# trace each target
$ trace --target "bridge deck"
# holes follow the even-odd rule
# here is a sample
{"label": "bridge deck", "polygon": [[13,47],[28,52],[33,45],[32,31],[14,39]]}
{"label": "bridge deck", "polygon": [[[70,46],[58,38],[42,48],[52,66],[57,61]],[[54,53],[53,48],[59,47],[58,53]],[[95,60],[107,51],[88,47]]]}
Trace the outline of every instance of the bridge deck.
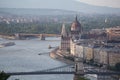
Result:
{"label": "bridge deck", "polygon": [[73,64],[68,64],[70,65],[66,65],[53,68],[49,69],[42,70],[38,71],[24,72],[13,72],[5,73],[13,76],[16,75],[41,75],[54,74],[82,74],[80,73],[87,74],[95,74],[104,76],[105,75],[120,75],[120,72],[116,72],[112,71],[99,69],[100,68],[88,67],[84,68],[84,72],[79,72],[81,71],[75,72],[75,69],[73,68]]}
{"label": "bridge deck", "polygon": [[[73,71],[68,72],[70,71],[62,71],[60,72],[56,71],[52,71],[50,72],[18,72],[6,73],[7,74],[12,75],[10,76],[19,75],[44,75],[47,74],[45,75],[50,74],[75,74],[75,72]],[[91,74],[104,75],[120,75],[120,72],[84,72],[84,74]]]}
{"label": "bridge deck", "polygon": [[44,75],[47,74],[45,75],[50,74],[74,74],[76,72],[69,72],[63,71],[65,72],[19,72],[7,73],[5,73],[12,76],[15,75]]}

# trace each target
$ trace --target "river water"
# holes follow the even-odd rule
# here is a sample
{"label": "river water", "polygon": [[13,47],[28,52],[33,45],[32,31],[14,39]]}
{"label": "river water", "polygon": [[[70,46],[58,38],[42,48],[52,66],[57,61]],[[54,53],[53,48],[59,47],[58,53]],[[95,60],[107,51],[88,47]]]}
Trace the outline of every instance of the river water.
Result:
{"label": "river water", "polygon": [[[25,40],[12,40],[0,39],[0,43],[13,42],[15,42],[16,45],[2,48],[0,48],[0,69],[1,71],[10,72],[20,72],[37,71],[47,69],[48,69],[52,68],[66,65],[65,63],[55,60],[51,58],[50,58],[49,54],[45,54],[51,51],[53,49],[48,49],[48,46],[51,45],[52,47],[56,47],[60,45],[60,38],[53,37],[49,37],[44,41],[39,40],[39,38],[35,39]],[[51,74],[53,75],[28,75],[22,76],[24,75],[20,76],[12,76],[7,80],[17,80],[15,79],[24,80],[73,80],[74,75],[69,74],[63,75],[61,74],[57,75],[57,74],[55,75]],[[90,80],[97,80],[92,77],[92,79]],[[42,55],[40,55],[38,54],[42,53]],[[91,78],[90,76],[89,78]]]}
{"label": "river water", "polygon": [[[38,40],[40,39],[23,40],[10,40],[0,39],[0,43],[7,42],[15,42],[16,45],[2,48],[0,48],[0,70],[2,70],[6,72],[12,72],[27,71],[25,72],[30,71],[37,71],[45,69],[54,68],[52,67],[57,67],[61,66],[66,65],[66,64],[56,60],[50,58],[49,55],[50,54],[45,54],[51,51],[51,49],[48,49],[48,45],[51,45],[53,47],[59,46],[60,44],[60,38],[49,38],[51,37],[45,39],[47,40],[44,41]],[[64,75],[60,74],[62,75],[41,75],[27,76],[29,75],[22,76],[24,75],[20,76],[12,76],[7,80],[13,80],[17,79],[24,80],[73,80],[73,75]],[[39,55],[37,54],[41,53],[44,55]]]}

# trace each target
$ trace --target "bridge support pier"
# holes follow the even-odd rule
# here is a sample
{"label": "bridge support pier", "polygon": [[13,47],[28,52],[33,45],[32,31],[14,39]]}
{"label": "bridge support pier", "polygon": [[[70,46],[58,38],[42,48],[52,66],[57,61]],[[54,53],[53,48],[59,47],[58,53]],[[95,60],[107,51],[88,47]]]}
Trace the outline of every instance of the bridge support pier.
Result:
{"label": "bridge support pier", "polygon": [[80,76],[75,74],[73,80],[78,80]]}
{"label": "bridge support pier", "polygon": [[20,39],[20,34],[19,33],[15,33],[17,34],[13,34],[15,35],[15,39]]}
{"label": "bridge support pier", "polygon": [[45,36],[42,34],[40,34],[40,40],[45,40]]}
{"label": "bridge support pier", "polygon": [[78,57],[75,57],[75,71],[74,80],[78,80],[79,78],[83,78],[84,76],[84,69],[83,60]]}
{"label": "bridge support pier", "polygon": [[17,34],[13,34],[15,35],[15,39],[20,40],[22,40],[26,38],[19,33],[15,33]]}

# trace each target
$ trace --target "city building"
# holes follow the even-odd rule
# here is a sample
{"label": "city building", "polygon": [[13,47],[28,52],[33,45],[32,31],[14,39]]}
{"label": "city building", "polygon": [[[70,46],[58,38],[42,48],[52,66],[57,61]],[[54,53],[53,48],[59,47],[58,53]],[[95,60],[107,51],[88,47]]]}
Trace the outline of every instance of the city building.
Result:
{"label": "city building", "polygon": [[82,59],[86,62],[89,62],[93,64],[102,65],[107,67],[110,66],[114,66],[118,63],[120,63],[120,27],[111,28],[103,29],[94,29],[90,30],[87,34],[85,33],[83,33],[81,25],[78,20],[77,17],[76,17],[74,22],[73,22],[71,26],[70,33],[68,34],[65,28],[65,24],[62,25],[61,40],[61,45],[60,49],[62,53],[64,53],[65,57],[66,55],[66,51],[67,53],[69,52],[69,55],[68,53],[67,55],[67,56],[76,57],[80,59]]}
{"label": "city building", "polygon": [[120,41],[120,26],[119,26],[112,28],[108,28],[106,29],[108,40],[116,41]]}
{"label": "city building", "polygon": [[118,48],[119,47],[109,46],[105,46],[107,47],[99,48],[94,48],[94,53],[93,51],[94,56],[93,59],[94,57],[94,62],[98,63],[96,64],[101,64],[107,66],[114,66],[118,63],[120,62],[120,47]]}
{"label": "city building", "polygon": [[65,24],[62,25],[61,38],[61,43],[60,50],[63,51],[70,51],[70,37],[65,28]]}
{"label": "city building", "polygon": [[75,21],[72,23],[71,28],[71,39],[74,40],[79,40],[81,37],[82,29],[81,25],[78,20],[76,15]]}
{"label": "city building", "polygon": [[71,27],[71,31],[70,36],[71,34],[70,45],[70,49],[71,55],[75,56],[75,52],[76,53],[75,51],[76,49],[76,45],[75,47],[77,41],[79,41],[81,37],[82,32],[82,28],[80,23],[79,22],[77,18],[77,15],[75,19],[76,20],[72,23]]}

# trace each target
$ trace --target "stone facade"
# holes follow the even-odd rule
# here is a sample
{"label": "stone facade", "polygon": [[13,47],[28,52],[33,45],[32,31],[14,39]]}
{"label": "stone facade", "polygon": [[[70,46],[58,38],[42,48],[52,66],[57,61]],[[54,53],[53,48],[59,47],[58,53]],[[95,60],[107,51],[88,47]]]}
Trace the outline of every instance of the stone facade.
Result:
{"label": "stone facade", "polygon": [[116,63],[120,63],[120,50],[115,49],[117,50],[116,51],[112,51],[108,52],[109,54],[109,65],[111,66],[115,66]]}
{"label": "stone facade", "polygon": [[74,50],[73,51],[75,56],[80,57],[78,58],[82,58],[86,61],[89,62],[91,60],[95,61],[93,62],[97,64],[101,64],[105,66],[106,66],[110,65],[108,66],[115,66],[115,64],[120,63],[120,51],[118,47],[117,48],[113,46],[113,47],[110,48],[109,46],[105,47],[105,46],[100,47],[102,46],[94,47],[96,46],[86,46],[82,44],[75,44],[74,42]]}
{"label": "stone facade", "polygon": [[99,53],[99,58],[100,56],[99,60],[100,59],[98,63],[105,65],[108,65],[109,64],[108,59],[108,52],[104,50],[101,50]]}
{"label": "stone facade", "polygon": [[70,34],[68,34],[65,28],[65,24],[62,25],[61,38],[61,43],[60,50],[63,51],[70,51],[71,55],[74,56],[75,54],[75,42],[73,41],[81,39],[80,38],[80,33],[82,32],[82,28],[81,25],[77,19],[77,15],[75,19],[76,20],[72,23],[71,27]]}
{"label": "stone facade", "polygon": [[108,38],[108,40],[113,40],[120,41],[120,26],[112,28],[107,28],[106,30]]}
{"label": "stone facade", "polygon": [[85,46],[84,49],[84,59],[87,61],[91,61],[89,60],[93,59],[93,48],[88,46]]}
{"label": "stone facade", "polygon": [[69,51],[70,49],[70,37],[61,37],[61,50],[65,51]]}
{"label": "stone facade", "polygon": [[93,53],[94,57],[93,58],[95,63],[100,64],[108,65],[106,64],[108,64],[107,59],[107,52],[103,50],[99,47],[100,48],[94,48],[94,55]]}
{"label": "stone facade", "polygon": [[70,40],[70,52],[72,56],[77,56],[76,53],[76,43],[74,41]]}
{"label": "stone facade", "polygon": [[76,55],[81,58],[83,58],[83,56],[84,46],[78,44],[77,46],[76,44]]}
{"label": "stone facade", "polygon": [[65,24],[62,25],[61,38],[61,43],[60,50],[63,51],[69,51],[70,49],[70,38],[66,31],[65,26]]}
{"label": "stone facade", "polygon": [[94,50],[94,61],[99,64],[107,65],[112,66],[116,66],[114,65],[120,62],[120,50],[116,48],[110,48],[112,49],[108,48],[104,48],[100,50],[100,47],[99,49],[97,48],[95,49]]}

